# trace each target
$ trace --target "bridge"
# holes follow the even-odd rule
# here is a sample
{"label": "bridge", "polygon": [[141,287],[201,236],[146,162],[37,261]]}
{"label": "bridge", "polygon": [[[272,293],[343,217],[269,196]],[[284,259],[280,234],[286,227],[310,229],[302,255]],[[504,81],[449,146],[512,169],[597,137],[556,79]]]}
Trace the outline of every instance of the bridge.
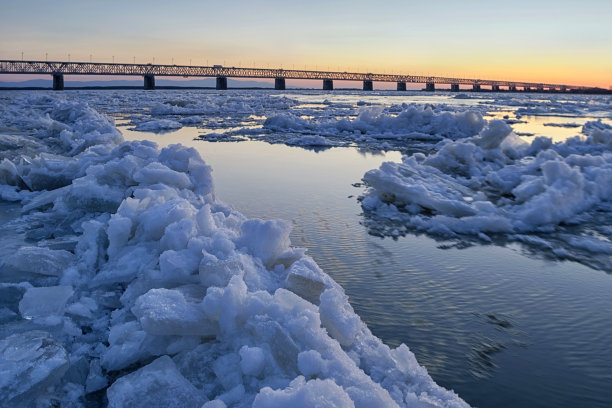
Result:
{"label": "bridge", "polygon": [[322,80],[322,90],[333,90],[333,80],[352,81],[362,81],[364,91],[373,90],[373,82],[396,82],[398,91],[405,91],[408,83],[422,83],[427,91],[435,91],[437,85],[450,85],[451,91],[460,91],[462,86],[477,92],[487,88],[493,91],[507,90],[512,91],[531,91],[584,92],[593,88],[573,85],[459,78],[417,75],[383,74],[309,70],[299,70],[229,67],[218,65],[208,66],[164,65],[86,62],[36,61],[8,60],[0,60],[0,74],[52,74],[54,90],[64,90],[64,75],[102,75],[125,76],[142,76],[144,80],[144,89],[155,89],[155,77],[216,77],[216,90],[227,90],[227,78],[274,79],[276,90],[284,90],[288,79]]}

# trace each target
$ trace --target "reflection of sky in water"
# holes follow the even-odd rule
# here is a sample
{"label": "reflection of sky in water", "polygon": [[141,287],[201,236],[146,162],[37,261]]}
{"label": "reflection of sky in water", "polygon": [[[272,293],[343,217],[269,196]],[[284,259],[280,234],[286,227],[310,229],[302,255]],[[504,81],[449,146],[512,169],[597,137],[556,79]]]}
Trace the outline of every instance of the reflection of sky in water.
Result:
{"label": "reflection of sky in water", "polygon": [[[561,142],[571,137],[577,136],[584,137],[582,133],[582,127],[586,122],[594,120],[593,118],[569,117],[547,116],[523,116],[519,119],[515,119],[515,116],[511,112],[505,111],[495,112],[487,119],[504,119],[504,116],[508,116],[512,120],[516,120],[520,123],[510,123],[515,133],[519,134],[526,142],[531,143],[534,137],[540,136],[549,137],[555,142]],[[551,126],[548,124],[571,124],[580,126]],[[612,120],[602,119],[601,121],[612,125]]]}
{"label": "reflection of sky in water", "polygon": [[518,244],[502,247],[490,245],[442,249],[441,244],[425,236],[410,235],[395,240],[372,237],[361,223],[361,209],[356,199],[363,189],[355,186],[367,170],[379,167],[381,161],[401,159],[397,152],[376,155],[352,148],[333,148],[319,153],[278,144],[273,146],[263,142],[213,143],[196,140],[199,130],[184,128],[167,135],[123,131],[127,139],[145,138],[163,145],[179,142],[196,148],[212,167],[218,198],[231,204],[249,217],[290,219],[294,226],[292,240],[295,245],[304,246],[322,268],[344,287],[355,309],[376,335],[392,346],[405,342],[437,382],[456,391],[470,403],[480,406],[603,406],[612,399],[612,356],[607,348],[612,334],[612,276],[572,262],[553,262],[526,256]]}

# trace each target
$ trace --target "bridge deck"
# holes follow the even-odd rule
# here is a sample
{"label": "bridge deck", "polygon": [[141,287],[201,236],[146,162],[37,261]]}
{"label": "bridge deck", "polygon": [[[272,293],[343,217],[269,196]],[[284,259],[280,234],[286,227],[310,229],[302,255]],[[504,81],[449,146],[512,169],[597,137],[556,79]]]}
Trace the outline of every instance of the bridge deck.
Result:
{"label": "bridge deck", "polygon": [[146,64],[105,63],[83,62],[38,61],[0,60],[0,73],[21,74],[52,74],[75,75],[119,75],[142,76],[147,75],[185,77],[221,77],[263,79],[283,78],[288,79],[303,79],[392,82],[470,85],[517,87],[540,89],[546,88],[553,89],[580,90],[586,90],[590,87],[562,84],[553,84],[481,79],[476,79],[413,75],[385,74],[307,70],[297,70],[211,66],[160,65]]}

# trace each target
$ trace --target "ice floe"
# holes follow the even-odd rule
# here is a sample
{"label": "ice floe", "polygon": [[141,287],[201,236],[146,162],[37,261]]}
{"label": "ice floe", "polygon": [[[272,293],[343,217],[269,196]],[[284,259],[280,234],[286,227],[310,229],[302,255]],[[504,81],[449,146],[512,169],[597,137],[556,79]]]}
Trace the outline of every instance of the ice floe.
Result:
{"label": "ice floe", "polygon": [[[609,256],[612,237],[609,230],[601,227],[609,223],[612,212],[612,156],[611,145],[612,127],[599,121],[589,122],[583,127],[584,138],[577,136],[561,143],[553,143],[550,139],[539,137],[529,144],[517,137],[509,126],[501,121],[491,121],[478,136],[444,143],[437,152],[427,155],[418,153],[410,156],[404,156],[401,163],[386,162],[380,168],[365,173],[364,180],[370,188],[362,200],[363,208],[371,215],[411,229],[447,238],[469,235],[488,240],[490,234],[512,239],[519,234],[537,234],[540,241],[546,242],[558,257],[573,259],[607,270],[612,270],[612,262]],[[572,228],[583,227],[580,234],[563,233]]]}
{"label": "ice floe", "polygon": [[[0,182],[12,189],[11,198],[22,202],[24,215],[18,221],[29,238],[44,246],[25,245],[0,265],[1,275],[22,283],[4,284],[11,331],[0,341],[1,393],[8,407],[32,404],[78,406],[105,403],[113,407],[205,406],[210,407],[350,406],[361,407],[428,406],[467,407],[457,395],[436,385],[405,344],[393,349],[374,336],[355,313],[343,291],[302,249],[291,247],[289,222],[249,219],[215,199],[211,171],[195,150],[175,144],[160,150],[151,142],[124,142],[112,119],[95,111],[81,100],[65,101],[60,96],[17,95],[3,102],[0,119],[19,131],[25,143],[16,143],[4,157],[8,162]],[[477,133],[482,124],[477,114],[441,115],[420,111],[403,115],[419,115],[436,132],[464,122],[466,135]],[[396,118],[366,114],[347,127],[357,129],[385,122],[392,133],[405,127],[401,114]],[[186,109],[198,104],[173,102],[166,109]]]}

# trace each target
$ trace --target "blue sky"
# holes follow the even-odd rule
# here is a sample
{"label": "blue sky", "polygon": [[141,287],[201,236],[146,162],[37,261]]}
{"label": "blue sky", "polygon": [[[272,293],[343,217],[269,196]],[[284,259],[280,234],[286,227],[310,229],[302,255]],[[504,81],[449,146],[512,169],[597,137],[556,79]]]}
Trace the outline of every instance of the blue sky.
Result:
{"label": "blue sky", "polygon": [[577,83],[588,81],[607,87],[612,83],[612,22],[612,1],[520,1],[504,2],[467,0],[418,2],[390,1],[379,3],[360,1],[173,1],[2,1],[0,23],[0,59],[18,58],[43,59],[66,60],[71,53],[71,60],[110,61],[114,55],[116,61],[145,62],[188,64],[211,64],[272,66],[369,71],[420,73],[534,81]]}

